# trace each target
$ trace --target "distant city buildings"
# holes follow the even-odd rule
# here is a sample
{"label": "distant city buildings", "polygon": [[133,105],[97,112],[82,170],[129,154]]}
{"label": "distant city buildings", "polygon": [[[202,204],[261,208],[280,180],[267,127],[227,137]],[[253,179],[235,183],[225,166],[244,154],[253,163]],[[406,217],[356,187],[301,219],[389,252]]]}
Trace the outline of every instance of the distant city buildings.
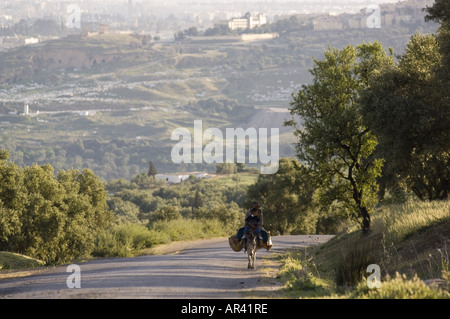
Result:
{"label": "distant city buildings", "polygon": [[180,183],[187,180],[192,177],[202,179],[208,179],[213,177],[214,175],[208,174],[210,173],[200,172],[193,172],[191,173],[177,173],[157,174],[155,175],[156,179],[165,181],[167,183]]}
{"label": "distant city buildings", "polygon": [[245,16],[238,18],[234,18],[227,20],[223,20],[215,24],[215,26],[224,26],[222,25],[228,26],[231,30],[246,29],[253,29],[253,28],[261,26],[267,23],[267,17],[263,14],[259,14],[255,16],[253,16],[249,13],[248,12]]}
{"label": "distant city buildings", "polygon": [[[111,0],[106,3],[102,0],[59,0],[15,0],[13,1],[0,1],[0,51],[24,45],[36,45],[47,40],[74,35],[90,35],[114,33],[127,33],[150,34],[159,41],[172,41],[174,32],[192,27],[196,27],[201,32],[213,26],[226,26],[233,30],[252,29],[294,15],[307,17],[312,30],[317,31],[368,28],[368,9],[373,3],[382,3],[382,0],[360,1],[341,2],[338,6],[332,5],[332,1],[323,0],[300,2],[285,0],[252,2],[251,10],[260,14],[242,13],[249,9],[249,4],[238,0],[215,2],[200,0],[184,6],[173,0],[164,4],[155,1]],[[393,0],[386,0],[386,4],[375,4],[379,9],[379,23],[380,27],[403,26],[424,23],[424,13],[422,9],[433,4],[435,0],[406,0],[393,3]],[[67,23],[71,21],[80,23]]]}
{"label": "distant city buildings", "polygon": [[418,23],[423,23],[425,14],[422,9],[433,4],[435,0],[409,0],[396,3],[388,3],[377,6],[377,12],[373,12],[364,7],[359,13],[355,14],[325,15],[318,16],[312,20],[313,28],[314,31],[334,30],[367,28],[371,27],[368,23],[368,19],[371,14],[379,14],[380,22],[380,27],[387,26],[387,27],[404,25]]}

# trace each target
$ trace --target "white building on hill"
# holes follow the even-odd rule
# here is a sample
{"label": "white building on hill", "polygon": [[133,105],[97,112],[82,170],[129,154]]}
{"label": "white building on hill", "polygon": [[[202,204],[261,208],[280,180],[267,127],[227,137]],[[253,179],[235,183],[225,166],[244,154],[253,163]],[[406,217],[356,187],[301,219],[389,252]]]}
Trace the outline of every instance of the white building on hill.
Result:
{"label": "white building on hill", "polygon": [[267,23],[267,17],[263,14],[259,14],[255,16],[251,16],[248,12],[246,15],[240,18],[235,18],[228,20],[221,21],[220,23],[216,24],[217,25],[226,25],[232,30],[242,29],[246,29],[248,28],[250,29],[261,26]]}
{"label": "white building on hill", "polygon": [[205,179],[213,177],[210,174],[201,172],[196,172],[194,173],[174,173],[160,174],[156,174],[155,177],[159,180],[163,180],[167,183],[180,183],[186,180],[191,176],[195,176],[197,178]]}

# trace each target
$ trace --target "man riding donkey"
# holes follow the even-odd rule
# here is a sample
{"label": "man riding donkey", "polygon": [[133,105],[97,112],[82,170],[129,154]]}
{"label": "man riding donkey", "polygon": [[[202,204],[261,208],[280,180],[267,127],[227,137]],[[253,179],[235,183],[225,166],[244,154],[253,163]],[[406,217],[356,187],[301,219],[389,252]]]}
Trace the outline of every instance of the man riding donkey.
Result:
{"label": "man riding donkey", "polygon": [[[251,228],[255,229],[257,233],[262,246],[269,250],[271,246],[271,243],[269,243],[269,236],[268,232],[264,229],[263,224],[263,214],[260,206],[258,202],[253,202],[252,207],[248,209],[245,213],[245,226],[239,229],[236,236],[233,236],[233,241],[235,246],[238,246],[241,240],[246,240],[247,236],[248,236],[248,232]],[[243,242],[241,246],[245,247],[245,243],[244,245]]]}

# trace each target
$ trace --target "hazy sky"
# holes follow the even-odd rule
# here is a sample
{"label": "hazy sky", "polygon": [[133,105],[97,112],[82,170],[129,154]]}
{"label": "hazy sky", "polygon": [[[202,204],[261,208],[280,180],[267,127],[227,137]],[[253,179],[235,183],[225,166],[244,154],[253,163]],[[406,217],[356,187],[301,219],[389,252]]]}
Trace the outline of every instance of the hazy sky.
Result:
{"label": "hazy sky", "polygon": [[[267,4],[274,3],[274,4],[281,3],[289,3],[293,4],[295,3],[313,5],[319,4],[338,5],[348,6],[349,5],[360,4],[363,6],[376,3],[378,4],[385,3],[394,3],[403,1],[407,0],[131,0],[133,4],[134,3],[162,3],[164,4],[169,3],[173,4],[206,3],[210,4],[219,3],[238,2],[243,4],[248,3],[263,3]],[[128,3],[129,0],[103,0],[100,2],[109,3]],[[49,1],[61,1],[59,0],[46,0]],[[73,0],[74,3],[78,2],[77,0]],[[63,0],[62,2],[67,2],[67,0]],[[87,0],[81,0],[83,2]]]}
{"label": "hazy sky", "polygon": [[[316,4],[323,3],[333,5],[349,5],[356,4],[367,5],[377,3],[377,4],[386,3],[394,3],[403,1],[407,0],[240,0],[242,1],[234,0],[163,0],[164,3],[168,2],[175,3],[208,3],[212,4],[217,3],[238,2],[243,3],[288,3],[311,4]],[[159,1],[151,0],[132,0],[133,3],[154,3]],[[119,0],[120,1],[124,2],[128,2],[128,0]],[[118,2],[118,0],[110,0]]]}
{"label": "hazy sky", "polygon": [[[82,12],[97,13],[125,14],[129,13],[130,3],[136,12],[145,16],[149,14],[160,16],[172,14],[178,17],[196,12],[209,14],[216,12],[224,12],[238,15],[247,12],[258,13],[264,13],[269,17],[289,14],[326,13],[334,14],[347,13],[356,13],[372,4],[393,3],[401,2],[407,0],[42,0],[42,2],[53,3],[60,2],[62,6],[58,7],[60,11],[69,4],[75,4],[80,6]],[[14,4],[18,4],[17,8],[21,8],[20,4],[28,3],[28,4],[41,2],[41,0],[0,0],[0,15],[1,13],[1,8],[15,8]],[[39,17],[50,12],[52,6],[41,6],[42,10],[37,9],[35,15],[28,13],[29,17]],[[13,12],[16,19],[28,14],[21,9],[22,12]]]}

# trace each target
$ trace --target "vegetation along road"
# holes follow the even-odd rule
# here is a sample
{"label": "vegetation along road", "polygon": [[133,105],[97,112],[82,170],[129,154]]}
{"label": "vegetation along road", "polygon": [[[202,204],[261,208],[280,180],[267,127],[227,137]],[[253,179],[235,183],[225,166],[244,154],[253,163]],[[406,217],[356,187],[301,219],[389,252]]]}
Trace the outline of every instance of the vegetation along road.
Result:
{"label": "vegetation along road", "polygon": [[231,251],[226,238],[179,243],[170,246],[161,254],[128,258],[102,259],[80,263],[80,288],[68,288],[67,280],[73,273],[67,271],[67,265],[45,270],[31,276],[0,281],[0,298],[165,298],[237,298],[268,295],[280,287],[275,277],[277,267],[272,260],[265,257],[280,253],[288,249],[305,247],[325,242],[333,236],[327,235],[298,235],[294,236],[273,236],[274,247],[269,251],[260,250],[257,255],[256,270],[247,270],[247,258],[244,253]]}

